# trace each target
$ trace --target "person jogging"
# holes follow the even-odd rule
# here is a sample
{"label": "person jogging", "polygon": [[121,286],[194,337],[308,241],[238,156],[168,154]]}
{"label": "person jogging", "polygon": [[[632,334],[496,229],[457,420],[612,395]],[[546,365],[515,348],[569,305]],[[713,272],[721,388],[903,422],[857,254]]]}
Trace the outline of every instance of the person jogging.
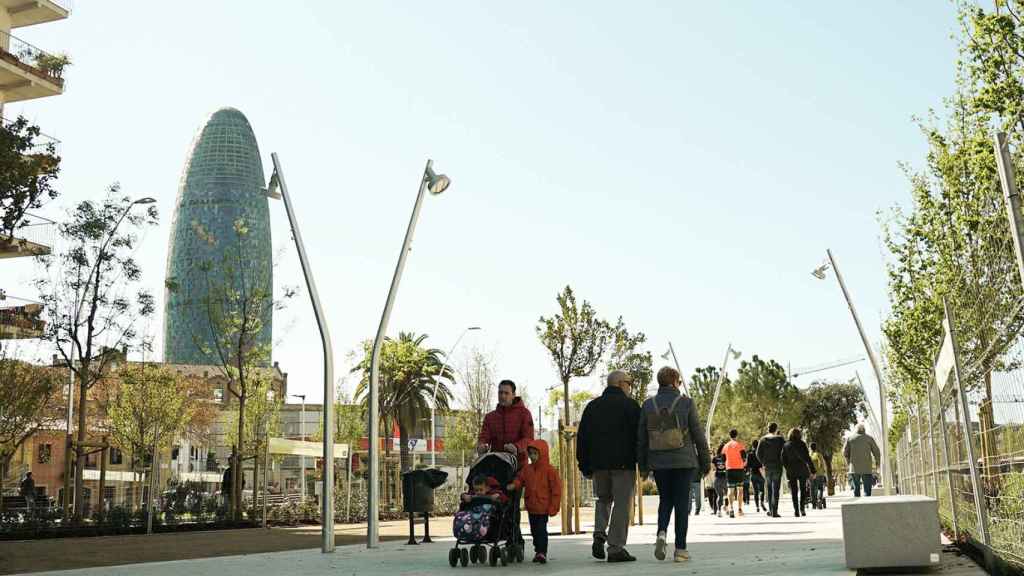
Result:
{"label": "person jogging", "polygon": [[734,510],[734,502],[741,518],[744,514],[743,510],[744,490],[743,490],[746,448],[744,444],[738,440],[738,430],[732,429],[729,433],[730,440],[724,446],[722,451],[725,458],[726,472],[728,487],[729,508],[728,513],[730,518],[734,518],[736,514]]}
{"label": "person jogging", "polygon": [[717,505],[716,513],[718,517],[722,517],[722,510],[726,506],[727,502],[726,498],[728,489],[726,458],[722,451],[727,441],[723,440],[719,445],[716,451],[716,455],[712,460],[712,465],[714,469],[714,488]]}
{"label": "person jogging", "polygon": [[752,488],[754,501],[757,511],[767,510],[764,497],[765,489],[765,480],[762,469],[762,465],[756,454],[760,440],[754,440],[751,446],[751,450],[747,452],[746,468],[749,473],[750,480]]}
{"label": "person jogging", "polygon": [[768,503],[768,516],[779,518],[778,507],[781,489],[782,467],[782,453],[785,440],[778,432],[778,424],[772,421],[768,428],[768,433],[760,439],[756,453],[756,456],[764,468]]}

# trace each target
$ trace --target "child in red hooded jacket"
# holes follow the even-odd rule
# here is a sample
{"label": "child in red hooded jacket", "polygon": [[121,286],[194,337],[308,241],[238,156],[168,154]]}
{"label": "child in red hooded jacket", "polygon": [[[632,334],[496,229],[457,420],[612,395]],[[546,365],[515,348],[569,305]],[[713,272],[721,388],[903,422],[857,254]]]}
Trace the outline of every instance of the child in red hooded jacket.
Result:
{"label": "child in red hooded jacket", "polygon": [[530,463],[522,468],[516,480],[508,486],[508,490],[517,490],[525,486],[525,503],[528,515],[535,552],[534,562],[543,564],[547,561],[546,557],[548,546],[547,522],[550,516],[555,516],[560,512],[561,494],[561,480],[557,471],[549,462],[549,451],[547,443],[542,440],[528,440],[527,451]]}

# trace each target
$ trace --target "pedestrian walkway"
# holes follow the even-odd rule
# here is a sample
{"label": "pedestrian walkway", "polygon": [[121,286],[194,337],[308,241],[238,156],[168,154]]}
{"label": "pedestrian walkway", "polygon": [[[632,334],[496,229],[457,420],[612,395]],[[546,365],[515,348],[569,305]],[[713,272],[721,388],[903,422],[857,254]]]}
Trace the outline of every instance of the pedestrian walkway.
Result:
{"label": "pedestrian walkway", "polygon": [[[138,576],[251,576],[289,574],[309,576],[345,575],[374,576],[407,576],[430,574],[492,574],[496,571],[511,570],[548,575],[609,574],[619,575],[625,570],[643,570],[645,574],[712,574],[716,576],[855,575],[844,567],[840,505],[849,498],[835,497],[827,510],[809,510],[806,517],[785,516],[775,519],[753,512],[742,518],[709,517],[705,506],[704,514],[691,518],[689,548],[692,558],[687,565],[656,561],[653,557],[653,544],[655,533],[653,499],[647,498],[644,525],[631,527],[628,550],[640,560],[630,565],[610,565],[590,558],[590,535],[558,536],[551,538],[549,563],[543,566],[531,564],[504,568],[477,567],[451,568],[446,561],[451,539],[438,539],[435,544],[411,546],[398,542],[383,543],[378,550],[368,550],[362,545],[339,547],[335,554],[325,555],[316,550],[302,550],[42,573],[69,576],[129,575]],[[938,573],[964,575],[984,574],[981,570],[967,566],[956,566],[952,557]],[[585,520],[583,528],[589,532],[593,526]],[[552,520],[551,529],[556,530],[558,524]]]}

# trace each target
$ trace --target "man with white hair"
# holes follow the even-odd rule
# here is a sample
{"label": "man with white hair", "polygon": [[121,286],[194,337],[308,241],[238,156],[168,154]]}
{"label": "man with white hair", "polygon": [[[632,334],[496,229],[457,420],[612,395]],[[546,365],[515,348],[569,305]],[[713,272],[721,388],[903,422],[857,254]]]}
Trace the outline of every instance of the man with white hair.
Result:
{"label": "man with white hair", "polygon": [[867,433],[863,423],[858,423],[856,433],[848,438],[843,449],[843,454],[850,466],[853,480],[855,497],[861,497],[861,485],[863,484],[865,496],[871,497],[874,478],[873,474],[875,464],[880,464],[881,457],[879,448],[874,438]]}

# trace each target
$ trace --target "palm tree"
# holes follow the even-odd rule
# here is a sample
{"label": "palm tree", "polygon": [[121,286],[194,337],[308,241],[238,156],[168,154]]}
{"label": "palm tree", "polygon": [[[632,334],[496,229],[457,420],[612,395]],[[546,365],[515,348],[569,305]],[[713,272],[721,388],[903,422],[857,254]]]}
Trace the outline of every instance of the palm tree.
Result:
{"label": "palm tree", "polygon": [[[385,338],[381,348],[379,372],[379,409],[382,430],[390,431],[392,422],[397,423],[400,437],[400,459],[402,472],[411,469],[410,449],[408,441],[417,421],[429,418],[431,399],[434,393],[435,381],[437,388],[437,406],[442,412],[448,409],[452,397],[449,384],[444,382],[454,383],[453,371],[445,365],[442,350],[424,347],[423,343],[427,336],[401,332],[397,340]],[[366,408],[368,401],[368,388],[372,349],[372,342],[364,342],[364,359],[351,372],[362,372],[362,377],[356,391],[356,397]]]}

